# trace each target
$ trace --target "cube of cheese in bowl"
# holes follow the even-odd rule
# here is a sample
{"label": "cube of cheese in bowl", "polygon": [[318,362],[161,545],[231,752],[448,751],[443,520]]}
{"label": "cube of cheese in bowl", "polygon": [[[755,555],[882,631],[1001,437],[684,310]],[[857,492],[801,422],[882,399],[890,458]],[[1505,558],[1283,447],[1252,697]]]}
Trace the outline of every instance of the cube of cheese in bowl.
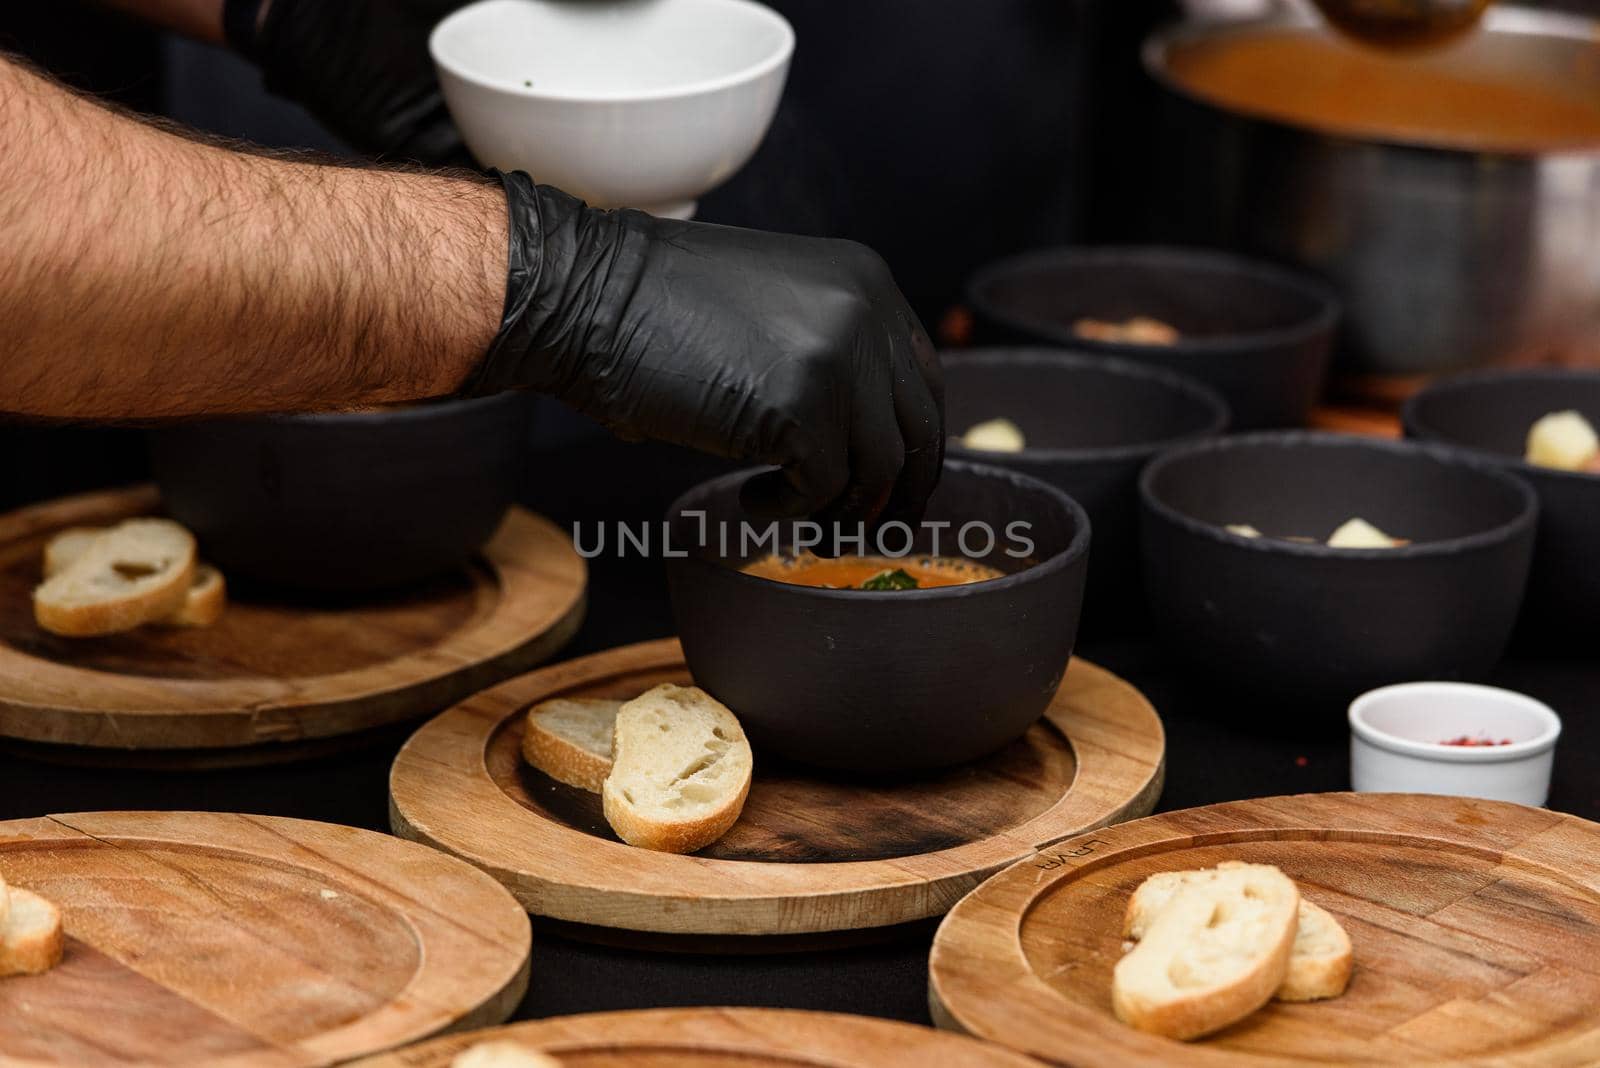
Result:
{"label": "cube of cheese in bowl", "polygon": [[1519,628],[1521,639],[1537,647],[1581,650],[1591,639],[1600,620],[1600,569],[1594,562],[1600,547],[1600,465],[1594,452],[1595,428],[1600,427],[1600,370],[1526,369],[1465,374],[1436,382],[1410,398],[1402,417],[1408,437],[1468,450],[1527,481],[1539,497],[1540,517],[1533,569]]}
{"label": "cube of cheese in bowl", "polygon": [[[1325,433],[1275,432],[1226,437],[1182,446],[1157,457],[1141,478],[1143,573],[1157,627],[1180,658],[1219,687],[1237,695],[1240,710],[1270,710],[1280,722],[1333,729],[1346,702],[1369,688],[1416,679],[1473,679],[1488,673],[1504,652],[1521,603],[1532,553],[1537,507],[1530,488],[1497,468],[1444,448]],[[1354,516],[1363,519],[1355,534],[1330,540]]]}
{"label": "cube of cheese in bowl", "polygon": [[1580,412],[1571,409],[1544,415],[1530,428],[1525,455],[1526,461],[1535,466],[1560,470],[1595,473],[1600,470],[1596,466],[1600,459],[1600,439],[1592,423]]}
{"label": "cube of cheese in bowl", "polygon": [[995,347],[941,353],[945,379],[949,457],[1004,467],[1048,482],[1072,496],[1088,513],[1095,535],[1084,610],[1084,634],[1093,638],[1145,630],[1146,614],[1139,587],[1137,479],[1145,464],[1168,447],[1223,433],[1229,422],[1229,410],[1221,395],[1194,379],[1117,358],[1026,347]]}

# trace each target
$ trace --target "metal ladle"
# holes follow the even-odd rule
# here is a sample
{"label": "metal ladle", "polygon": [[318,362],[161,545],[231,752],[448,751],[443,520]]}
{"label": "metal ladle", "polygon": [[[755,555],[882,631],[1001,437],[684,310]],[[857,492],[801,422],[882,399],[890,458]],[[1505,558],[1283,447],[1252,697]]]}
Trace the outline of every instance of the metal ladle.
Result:
{"label": "metal ladle", "polygon": [[1381,47],[1399,49],[1432,47],[1450,41],[1469,32],[1475,27],[1490,0],[1313,0],[1330,24],[1361,42]]}

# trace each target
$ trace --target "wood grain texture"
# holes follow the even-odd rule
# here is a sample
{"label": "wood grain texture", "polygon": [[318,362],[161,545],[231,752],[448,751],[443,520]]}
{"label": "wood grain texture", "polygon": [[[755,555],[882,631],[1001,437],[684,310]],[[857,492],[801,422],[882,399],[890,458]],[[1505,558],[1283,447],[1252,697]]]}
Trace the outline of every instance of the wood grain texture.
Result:
{"label": "wood grain texture", "polygon": [[609,832],[595,798],[523,767],[519,757],[523,715],[533,703],[559,696],[633,696],[658,683],[690,681],[675,639],[625,647],[543,669],[476,695],[423,726],[400,751],[391,774],[391,819],[397,833],[461,856],[496,876],[536,915],[600,927],[694,935],[788,935],[878,927],[939,915],[987,875],[1053,840],[1150,811],[1160,791],[1165,735],[1150,704],[1127,683],[1090,664],[1075,660],[1044,720],[1022,740],[983,762],[928,778],[867,783],[770,764],[757,751],[753,786],[741,820],[723,840],[698,856],[675,856],[627,847]]}
{"label": "wood grain texture", "polygon": [[480,872],[434,851],[369,831],[299,820],[214,813],[109,812],[70,814],[0,824],[0,870],[9,882],[46,896],[62,908],[68,943],[62,964],[40,976],[0,980],[0,1066],[154,1063],[257,1068],[332,1064],[455,1029],[498,1023],[516,1007],[527,987],[530,932],[526,914],[504,890]]}
{"label": "wood grain texture", "polygon": [[475,566],[402,594],[358,601],[276,601],[242,590],[212,627],[187,629],[149,627],[104,639],[63,639],[39,630],[32,619],[31,590],[40,580],[41,549],[53,532],[71,525],[104,525],[157,509],[154,489],[142,487],[64,499],[0,516],[0,736],[29,742],[120,750],[213,750],[336,737],[423,715],[549,657],[570,639],[582,620],[587,568],[560,529],[522,510],[511,511]]}
{"label": "wood grain texture", "polygon": [[772,1066],[822,1066],[846,1068],[1029,1068],[1038,1062],[998,1047],[904,1023],[837,1014],[753,1008],[691,1008],[593,1014],[526,1022],[476,1033],[453,1035],[359,1062],[354,1068],[448,1068],[455,1054],[483,1040],[512,1040],[547,1053],[568,1068],[680,1068],[689,1064],[721,1068],[768,1068]]}
{"label": "wood grain texture", "polygon": [[[1311,1063],[1479,1066],[1594,1066],[1600,1059],[1600,826],[1568,815],[1497,802],[1421,795],[1324,794],[1259,799],[1168,813],[1094,832],[1048,848],[997,875],[951,911],[936,936],[930,963],[930,1001],[936,1021],[1057,1063],[1084,1066],[1275,1066]],[[1122,954],[1121,921],[1128,898],[1143,879],[1155,872],[1212,866],[1224,859],[1275,864],[1297,881],[1305,897],[1335,914],[1353,939],[1355,970],[1347,993],[1329,1002],[1271,1004],[1245,1020],[1200,1042],[1180,1043],[1132,1030],[1115,1020],[1110,1003],[1111,971]]]}

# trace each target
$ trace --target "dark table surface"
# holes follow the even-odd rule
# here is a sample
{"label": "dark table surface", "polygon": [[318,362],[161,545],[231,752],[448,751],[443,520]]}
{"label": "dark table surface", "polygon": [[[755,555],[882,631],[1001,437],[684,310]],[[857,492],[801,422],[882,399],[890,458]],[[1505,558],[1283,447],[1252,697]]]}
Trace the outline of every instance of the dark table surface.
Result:
{"label": "dark table surface", "polygon": [[[813,951],[711,955],[595,945],[536,927],[530,990],[515,1018],[628,1008],[711,1004],[776,1006],[862,1013],[927,1023],[926,964],[932,925],[920,925],[887,942]],[[1259,724],[1278,722],[1304,727],[1302,709],[1255,709],[1242,718],[1235,699],[1221,699],[1183,673],[1154,645],[1137,639],[1085,643],[1078,652],[1138,684],[1162,715],[1168,734],[1168,770],[1160,810],[1259,796],[1348,789],[1348,740],[1336,714],[1320,730],[1282,735]],[[232,770],[183,772],[75,768],[0,756],[0,819],[105,809],[197,809],[285,815],[387,830],[386,780],[397,741],[295,765]],[[535,460],[528,502],[559,521],[638,514],[660,516],[663,488],[699,475],[682,456],[605,443],[584,445],[584,464],[572,463],[570,453]],[[1588,717],[1600,701],[1600,660],[1542,660],[1514,654],[1489,681],[1527,692],[1551,704],[1565,719],[1549,807],[1600,820],[1600,721]],[[588,620],[564,657],[673,633],[664,580],[652,561],[592,560]]]}

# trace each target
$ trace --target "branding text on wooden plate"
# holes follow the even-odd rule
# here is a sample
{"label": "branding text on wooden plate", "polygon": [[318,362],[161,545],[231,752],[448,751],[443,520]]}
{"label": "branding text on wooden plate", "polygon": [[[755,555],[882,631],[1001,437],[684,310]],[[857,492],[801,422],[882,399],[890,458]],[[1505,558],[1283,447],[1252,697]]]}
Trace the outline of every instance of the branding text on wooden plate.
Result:
{"label": "branding text on wooden plate", "polygon": [[1036,855],[1035,867],[1048,871],[1070,864],[1075,859],[1087,856],[1095,852],[1097,846],[1105,846],[1110,843],[1097,838],[1088,840],[1076,849],[1067,850],[1050,853],[1041,852]]}

